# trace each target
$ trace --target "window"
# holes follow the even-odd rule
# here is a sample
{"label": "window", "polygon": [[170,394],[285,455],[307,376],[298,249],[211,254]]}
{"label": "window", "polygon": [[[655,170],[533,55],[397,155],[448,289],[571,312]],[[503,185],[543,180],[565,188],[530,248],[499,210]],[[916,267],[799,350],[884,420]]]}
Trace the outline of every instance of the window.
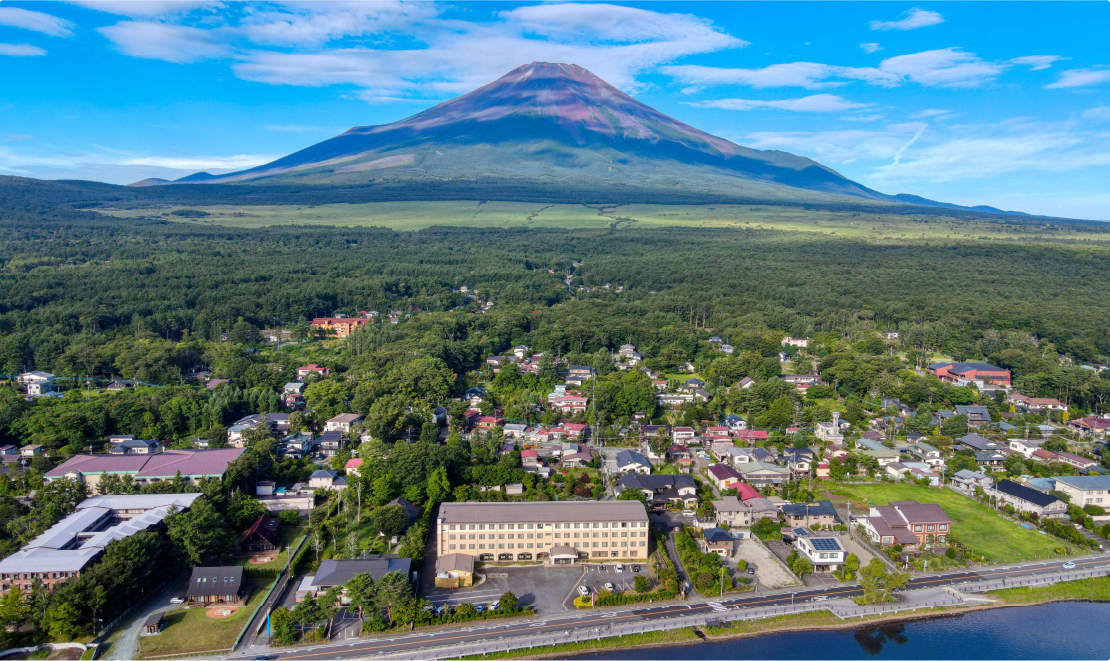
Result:
{"label": "window", "polygon": [[922,525],[918,524],[916,525],[914,525],[914,531],[917,532],[922,532]]}
{"label": "window", "polygon": [[931,532],[935,531],[935,525],[933,524],[929,524],[925,527],[927,531]]}
{"label": "window", "polygon": [[941,531],[945,531],[948,529],[948,525],[946,524],[939,524],[939,530]]}

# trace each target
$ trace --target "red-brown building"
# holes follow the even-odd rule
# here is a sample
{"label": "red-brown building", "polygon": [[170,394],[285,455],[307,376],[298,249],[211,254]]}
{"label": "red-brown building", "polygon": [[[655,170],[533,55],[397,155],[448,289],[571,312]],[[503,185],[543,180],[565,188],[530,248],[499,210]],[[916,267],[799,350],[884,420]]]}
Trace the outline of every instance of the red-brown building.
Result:
{"label": "red-brown building", "polygon": [[933,364],[928,366],[929,372],[943,381],[954,383],[961,380],[974,381],[979,381],[1007,386],[1011,385],[1011,371],[982,362],[963,363],[959,362],[943,362]]}

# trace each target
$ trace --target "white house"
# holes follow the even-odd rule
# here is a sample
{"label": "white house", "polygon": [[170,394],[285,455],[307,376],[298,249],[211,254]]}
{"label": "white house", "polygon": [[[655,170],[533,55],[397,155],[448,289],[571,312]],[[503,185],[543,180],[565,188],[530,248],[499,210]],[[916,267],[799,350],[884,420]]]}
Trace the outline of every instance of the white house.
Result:
{"label": "white house", "polygon": [[621,450],[616,457],[616,464],[618,472],[622,474],[632,472],[647,474],[651,473],[651,465],[649,460],[645,457],[641,453],[629,450]]}
{"label": "white house", "polygon": [[336,416],[326,421],[325,426],[325,431],[338,431],[342,433],[350,433],[351,425],[363,421],[363,416],[353,413],[344,413]]}
{"label": "white house", "polygon": [[799,534],[794,545],[800,555],[809,559],[813,566],[815,571],[833,571],[845,563],[846,551],[835,537],[814,537],[807,534]]}

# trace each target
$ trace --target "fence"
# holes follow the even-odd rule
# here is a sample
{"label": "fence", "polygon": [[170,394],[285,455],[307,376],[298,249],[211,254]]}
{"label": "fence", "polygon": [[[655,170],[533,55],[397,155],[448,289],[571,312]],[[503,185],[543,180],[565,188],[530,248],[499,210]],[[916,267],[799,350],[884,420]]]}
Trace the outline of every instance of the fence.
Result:
{"label": "fence", "polygon": [[1006,577],[997,579],[982,579],[957,586],[961,592],[978,593],[1010,588],[1051,585],[1056,583],[1110,575],[1110,568],[1106,567],[1087,569],[1044,575],[1044,574],[1010,578]]}
{"label": "fence", "polygon": [[888,613],[962,604],[956,596],[947,595],[941,599],[912,603],[898,603],[876,606],[845,607],[840,602],[806,603],[753,609],[734,607],[719,611],[695,615],[685,615],[631,623],[593,626],[582,629],[568,623],[568,629],[550,634],[523,633],[519,636],[474,643],[453,643],[442,647],[429,644],[409,651],[388,654],[376,653],[372,658],[389,659],[427,659],[452,658],[516,650],[586,642],[606,638],[677,630],[692,627],[716,626],[727,622],[753,620],[826,610],[841,618]]}
{"label": "fence", "polygon": [[307,546],[308,535],[301,537],[296,548],[288,554],[286,563],[272,583],[266,594],[259,603],[251,617],[244,626],[235,640],[231,648],[233,650],[237,648],[246,634],[250,630],[251,624],[258,620],[255,630],[255,635],[259,634],[270,612],[265,613],[261,619],[258,617],[262,610],[268,607],[268,602],[276,590],[278,594],[283,594],[293,575],[291,569]]}

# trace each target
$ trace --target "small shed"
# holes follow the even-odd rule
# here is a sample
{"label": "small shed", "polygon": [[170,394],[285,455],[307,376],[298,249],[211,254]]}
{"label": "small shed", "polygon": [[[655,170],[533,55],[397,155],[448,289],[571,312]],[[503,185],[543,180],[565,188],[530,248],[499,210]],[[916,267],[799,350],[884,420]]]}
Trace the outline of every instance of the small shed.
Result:
{"label": "small shed", "polygon": [[436,562],[435,586],[442,588],[470,587],[473,583],[474,556],[466,554],[455,553],[442,556]]}
{"label": "small shed", "polygon": [[161,611],[150,615],[145,621],[143,625],[145,633],[148,635],[155,635],[160,633],[164,623],[164,615]]}

